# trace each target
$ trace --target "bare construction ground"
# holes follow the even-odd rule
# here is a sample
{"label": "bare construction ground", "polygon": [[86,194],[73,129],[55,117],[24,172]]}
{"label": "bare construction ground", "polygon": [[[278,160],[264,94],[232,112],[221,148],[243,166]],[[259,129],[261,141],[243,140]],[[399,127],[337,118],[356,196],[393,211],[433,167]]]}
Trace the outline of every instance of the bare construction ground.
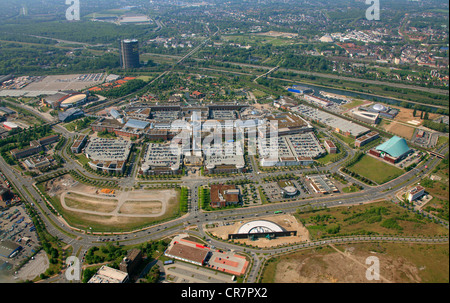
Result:
{"label": "bare construction ground", "polygon": [[[364,243],[343,245],[306,250],[276,258],[274,262],[270,262],[265,270],[262,282],[287,283],[418,283],[436,282],[441,283],[448,283],[449,279],[448,261],[448,245],[405,244],[387,243]],[[366,280],[366,269],[373,264],[366,265],[366,258],[376,256],[380,263],[380,280]]]}
{"label": "bare construction ground", "polygon": [[157,214],[161,213],[162,209],[162,203],[159,201],[126,201],[122,206],[119,211],[119,213],[124,214],[134,214],[138,213]]}
{"label": "bare construction ground", "polygon": [[281,245],[291,244],[300,242],[309,241],[309,232],[294,216],[287,214],[274,216],[260,217],[251,220],[232,222],[228,225],[220,226],[207,229],[212,234],[224,240],[228,240],[228,235],[236,233],[242,225],[248,222],[256,220],[265,220],[273,222],[279,225],[286,230],[291,231],[297,231],[297,236],[282,237],[274,239],[261,238],[254,241],[247,239],[235,239],[236,242],[259,247],[271,247]]}
{"label": "bare construction ground", "polygon": [[179,192],[175,189],[154,189],[148,190],[116,191],[108,193],[100,188],[79,183],[73,179],[70,175],[65,175],[46,182],[43,186],[46,193],[53,198],[55,204],[61,212],[66,222],[73,227],[84,229],[89,228],[95,231],[127,231],[141,228],[154,222],[166,219],[177,215],[179,211]]}
{"label": "bare construction ground", "polygon": [[112,216],[151,217],[159,216],[164,213],[168,204],[170,199],[175,199],[177,195],[176,190],[145,190],[125,192],[116,191],[115,195],[111,197],[106,197],[99,194],[87,194],[83,192],[79,192],[74,190],[68,191],[61,194],[61,203],[64,208],[73,211],[90,214],[97,215]]}

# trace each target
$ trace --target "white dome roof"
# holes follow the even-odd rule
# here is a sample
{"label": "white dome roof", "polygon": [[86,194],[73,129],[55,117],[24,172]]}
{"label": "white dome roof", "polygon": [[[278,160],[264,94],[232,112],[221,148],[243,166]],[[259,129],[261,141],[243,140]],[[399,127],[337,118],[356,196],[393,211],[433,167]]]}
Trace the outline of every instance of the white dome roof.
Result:
{"label": "white dome roof", "polygon": [[375,104],[374,106],[373,104],[373,109],[377,111],[384,111],[386,110],[385,106],[384,106],[380,104]]}
{"label": "white dome roof", "polygon": [[240,227],[237,233],[242,234],[258,233],[265,232],[283,232],[284,230],[282,227],[275,223],[270,221],[264,220],[255,220],[257,221],[253,221],[246,223]]}

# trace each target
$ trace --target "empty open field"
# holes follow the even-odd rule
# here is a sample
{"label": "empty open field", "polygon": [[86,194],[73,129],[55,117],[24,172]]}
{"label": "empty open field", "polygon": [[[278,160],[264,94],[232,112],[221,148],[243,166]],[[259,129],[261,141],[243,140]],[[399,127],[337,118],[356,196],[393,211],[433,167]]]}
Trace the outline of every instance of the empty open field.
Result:
{"label": "empty open field", "polygon": [[[438,245],[383,243],[362,243],[360,244],[336,245],[335,248],[327,247],[316,249],[310,249],[271,259],[264,269],[262,283],[381,283],[389,282],[398,283],[449,283],[449,244]],[[368,281],[365,276],[368,265],[365,265],[366,257],[375,256],[380,259],[380,274],[383,279]]]}
{"label": "empty open field", "polygon": [[296,216],[304,225],[308,230],[311,239],[318,240],[316,239],[345,235],[386,235],[425,236],[448,235],[448,230],[441,226],[425,218],[420,215],[416,215],[395,204],[388,202],[377,202],[368,204],[345,207],[334,207],[318,211],[296,214]]}
{"label": "empty open field", "polygon": [[43,184],[39,184],[38,187],[49,195],[50,201],[70,226],[95,232],[121,232],[133,230],[141,228],[169,219],[179,216],[179,189],[162,189],[127,191],[125,192],[115,191],[114,196],[107,196],[99,193],[99,188],[82,184],[76,182],[68,175],[51,180]]}
{"label": "empty open field", "polygon": [[65,195],[64,202],[68,207],[83,210],[89,210],[103,212],[111,212],[116,209],[118,204],[118,200],[114,199],[110,199],[94,197],[90,196],[82,195],[75,193],[69,192]]}
{"label": "empty open field", "polygon": [[162,203],[159,201],[126,201],[121,207],[119,210],[119,213],[124,214],[128,214],[145,213],[149,214],[160,213],[162,210]]}
{"label": "empty open field", "polygon": [[381,124],[381,127],[390,132],[394,134],[407,139],[410,140],[414,134],[415,128],[411,126],[412,127],[393,121],[388,121]]}
{"label": "empty open field", "polygon": [[361,160],[356,163],[348,168],[350,170],[379,184],[382,184],[392,180],[398,177],[404,173],[403,170],[392,165],[384,162],[383,161],[367,155],[364,155]]}

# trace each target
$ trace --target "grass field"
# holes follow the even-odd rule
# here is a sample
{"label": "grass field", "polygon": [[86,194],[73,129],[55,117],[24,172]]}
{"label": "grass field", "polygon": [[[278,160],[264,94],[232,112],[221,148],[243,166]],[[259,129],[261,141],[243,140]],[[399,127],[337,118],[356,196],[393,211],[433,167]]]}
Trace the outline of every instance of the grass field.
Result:
{"label": "grass field", "polygon": [[345,136],[341,134],[334,132],[333,135],[337,137],[339,139],[345,143],[350,147],[353,148],[354,146],[355,139],[348,136]]}
{"label": "grass field", "polygon": [[312,239],[318,239],[326,237],[344,235],[363,235],[367,234],[382,235],[396,235],[400,234],[410,236],[421,236],[419,235],[431,236],[448,234],[448,230],[426,218],[412,213],[399,206],[389,202],[379,202],[369,204],[346,207],[335,207],[313,212],[308,212],[296,214],[296,216],[305,226],[308,230]]}
{"label": "grass field", "polygon": [[349,103],[343,105],[340,107],[347,109],[351,109],[362,105],[366,102],[362,100],[358,100],[356,99]]}
{"label": "grass field", "polygon": [[403,170],[380,160],[367,155],[364,155],[361,160],[356,163],[348,168],[350,170],[379,184],[382,184],[392,180],[398,177],[404,173]]}

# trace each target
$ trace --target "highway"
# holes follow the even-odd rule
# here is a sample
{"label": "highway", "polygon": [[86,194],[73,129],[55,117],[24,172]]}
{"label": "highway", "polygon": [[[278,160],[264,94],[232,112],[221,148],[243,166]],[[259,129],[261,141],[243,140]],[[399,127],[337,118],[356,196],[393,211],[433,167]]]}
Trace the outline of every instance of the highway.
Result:
{"label": "highway", "polygon": [[[47,205],[33,186],[34,182],[32,178],[24,176],[19,172],[7,165],[0,156],[0,168],[6,176],[29,203],[38,203],[34,207],[41,216],[48,232],[73,248],[73,253],[79,257],[91,247],[104,244],[104,239],[126,245],[133,245],[163,238],[185,231],[186,225],[196,225],[198,229],[197,235],[209,240],[212,245],[225,249],[232,249],[238,252],[243,252],[244,247],[216,240],[203,230],[206,223],[248,219],[271,214],[278,209],[286,213],[295,212],[298,208],[311,206],[322,207],[349,206],[381,200],[393,200],[396,193],[401,187],[416,183],[426,174],[430,173],[439,162],[439,158],[431,157],[426,162],[389,183],[372,187],[364,185],[364,190],[360,192],[322,197],[317,197],[289,202],[265,204],[260,206],[206,212],[198,208],[198,188],[212,181],[223,182],[230,181],[229,177],[211,179],[207,177],[185,178],[174,181],[189,188],[191,196],[188,215],[141,230],[125,233],[100,236],[71,228],[60,217],[49,210]],[[420,238],[414,239],[393,237],[389,239],[355,237],[355,239],[348,238],[325,240],[321,243],[317,242],[305,243],[283,248],[261,249],[245,248],[247,254],[253,258],[253,265],[247,277],[247,282],[256,282],[261,268],[265,259],[261,261],[255,253],[265,252],[268,257],[293,250],[343,241],[411,241],[418,242],[426,240]],[[76,170],[90,178],[102,180],[111,180],[107,178],[102,178],[87,171],[67,154],[67,148],[75,134],[56,124],[53,129],[67,139],[64,147],[59,151],[66,161],[64,169],[69,170]],[[249,178],[261,184],[265,177],[281,175],[287,172],[274,172],[268,173],[259,171],[253,158],[251,159],[252,172],[231,177],[231,180],[243,180]],[[347,156],[336,163],[320,168],[332,172],[337,171],[341,164],[354,155],[354,151],[341,142],[342,147],[347,150]],[[139,181],[134,174],[119,180],[121,185],[126,184],[130,189]],[[48,281],[54,281],[65,282],[62,274]],[[311,169],[299,169],[288,173],[300,174]],[[447,144],[439,150],[440,154],[448,152]],[[432,239],[431,242],[437,241],[441,242],[449,239]]]}

